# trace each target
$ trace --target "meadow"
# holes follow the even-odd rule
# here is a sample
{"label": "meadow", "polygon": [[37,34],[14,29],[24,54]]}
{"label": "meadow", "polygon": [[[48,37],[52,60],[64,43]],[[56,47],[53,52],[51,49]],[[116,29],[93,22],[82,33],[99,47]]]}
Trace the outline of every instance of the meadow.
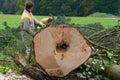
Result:
{"label": "meadow", "polygon": [[[69,17],[67,18],[71,18],[71,22],[70,23],[78,24],[83,25],[89,24],[100,23],[106,28],[108,28],[112,27],[119,24],[118,23],[119,18],[115,18],[111,17],[113,18],[108,17],[110,18],[106,17],[108,18],[104,17]],[[0,29],[3,29],[4,28],[3,23],[6,22],[7,22],[7,24],[11,27],[18,27],[20,23],[20,15],[8,15],[0,14]],[[44,18],[49,16],[34,16],[39,20],[42,20],[40,19]]]}

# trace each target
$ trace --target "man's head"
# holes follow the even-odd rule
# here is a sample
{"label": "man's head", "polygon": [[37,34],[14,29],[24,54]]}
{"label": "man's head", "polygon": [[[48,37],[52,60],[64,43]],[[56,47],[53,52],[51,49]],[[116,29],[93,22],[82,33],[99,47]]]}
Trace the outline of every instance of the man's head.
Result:
{"label": "man's head", "polygon": [[50,19],[49,17],[47,21],[50,23],[53,21],[53,18],[50,17]]}
{"label": "man's head", "polygon": [[28,1],[30,2],[26,2],[26,4],[25,9],[30,12],[32,11],[34,4],[32,1]]}
{"label": "man's head", "polygon": [[53,18],[51,17],[47,19],[48,24],[46,25],[49,26],[52,24]]}

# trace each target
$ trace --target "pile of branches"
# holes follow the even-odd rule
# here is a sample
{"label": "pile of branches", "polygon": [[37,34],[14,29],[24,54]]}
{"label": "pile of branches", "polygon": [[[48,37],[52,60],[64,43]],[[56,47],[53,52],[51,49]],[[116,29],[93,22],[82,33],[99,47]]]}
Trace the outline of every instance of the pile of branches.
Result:
{"label": "pile of branches", "polygon": [[118,53],[119,51],[120,53],[120,44],[119,46],[120,42],[120,26],[115,26],[111,28],[106,29],[99,23],[95,23],[97,24],[92,24],[86,25],[83,27],[77,27],[83,34],[86,38],[90,44],[96,48],[101,49],[113,51]]}

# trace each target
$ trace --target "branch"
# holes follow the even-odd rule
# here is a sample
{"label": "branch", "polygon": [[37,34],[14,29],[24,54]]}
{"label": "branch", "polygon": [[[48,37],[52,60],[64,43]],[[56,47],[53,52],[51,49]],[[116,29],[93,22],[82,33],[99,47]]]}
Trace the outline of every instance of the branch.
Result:
{"label": "branch", "polygon": [[1,36],[0,34],[0,38],[3,38],[5,36]]}
{"label": "branch", "polygon": [[0,59],[0,61],[11,62],[13,62],[13,60],[8,60]]}
{"label": "branch", "polygon": [[92,41],[86,37],[85,37],[88,42],[94,45],[106,50],[109,50],[116,51],[112,49],[107,48],[109,47],[102,46]]}
{"label": "branch", "polygon": [[90,26],[86,26],[82,27],[83,26],[79,27],[75,27],[78,28],[85,28],[89,29],[87,28],[94,30],[95,31],[99,31],[99,30]]}
{"label": "branch", "polygon": [[100,37],[96,42],[98,42],[102,39],[106,37],[117,33],[115,32],[113,33],[107,34]]}
{"label": "branch", "polygon": [[97,35],[106,31],[106,29],[99,31],[89,36],[88,38],[90,38]]}

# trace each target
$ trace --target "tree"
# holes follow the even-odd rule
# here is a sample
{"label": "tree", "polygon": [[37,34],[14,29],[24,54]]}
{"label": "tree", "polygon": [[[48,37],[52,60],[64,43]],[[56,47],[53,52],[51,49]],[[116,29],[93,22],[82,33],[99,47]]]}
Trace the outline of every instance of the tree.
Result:
{"label": "tree", "polygon": [[81,5],[82,3],[84,15],[85,16],[91,13],[92,11],[93,5],[92,4],[93,0],[82,0]]}
{"label": "tree", "polygon": [[[33,1],[35,5],[34,4],[33,14],[38,15],[50,15],[48,14],[58,15],[75,16],[86,16],[92,13],[97,12],[101,12],[106,13],[115,14],[115,15],[119,13],[120,5],[119,7],[120,0],[31,0]],[[0,11],[1,11],[6,14],[21,14],[24,8],[25,4],[26,1],[30,1],[28,0],[0,0]]]}
{"label": "tree", "polygon": [[0,0],[0,12],[2,9],[2,7],[5,0]]}
{"label": "tree", "polygon": [[17,0],[16,4],[17,4],[16,8],[17,8],[16,14],[21,14],[23,11],[25,7],[25,3],[30,0]]}
{"label": "tree", "polygon": [[93,6],[93,12],[102,12],[106,13],[117,14],[119,9],[119,0],[93,0],[93,4],[94,8]]}
{"label": "tree", "polygon": [[15,14],[17,10],[16,7],[17,7],[16,2],[17,4],[17,0],[6,0],[4,1],[1,11],[2,9],[3,13],[8,14]]}
{"label": "tree", "polygon": [[35,15],[39,15],[41,12],[41,8],[40,10],[41,5],[40,4],[41,0],[32,0],[35,5],[34,6],[33,12]]}

